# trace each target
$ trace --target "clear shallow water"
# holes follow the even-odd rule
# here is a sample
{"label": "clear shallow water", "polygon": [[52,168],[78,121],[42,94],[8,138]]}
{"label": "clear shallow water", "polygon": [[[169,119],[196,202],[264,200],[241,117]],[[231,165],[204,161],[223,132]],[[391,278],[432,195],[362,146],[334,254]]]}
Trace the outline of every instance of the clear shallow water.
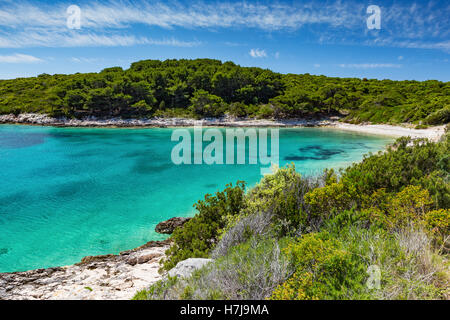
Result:
{"label": "clear shallow water", "polygon": [[[0,272],[19,271],[78,263],[83,256],[114,253],[134,248],[151,240],[165,239],[153,231],[157,223],[175,216],[189,216],[194,214],[193,204],[207,193],[212,193],[223,188],[226,183],[246,180],[251,186],[260,180],[260,167],[256,165],[174,165],[171,161],[171,150],[177,143],[170,140],[172,129],[108,129],[64,128],[0,125]],[[328,167],[344,167],[353,162],[361,160],[364,154],[381,150],[394,139],[385,137],[371,136],[329,129],[313,128],[280,129],[280,165],[294,162],[298,171],[304,174],[315,174]]]}

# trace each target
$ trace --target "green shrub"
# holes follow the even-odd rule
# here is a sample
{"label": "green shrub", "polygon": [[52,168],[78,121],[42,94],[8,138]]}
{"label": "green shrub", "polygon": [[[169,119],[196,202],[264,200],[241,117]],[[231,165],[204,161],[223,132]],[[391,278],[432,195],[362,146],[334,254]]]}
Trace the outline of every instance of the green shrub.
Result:
{"label": "green shrub", "polygon": [[194,206],[199,212],[181,228],[177,228],[172,235],[173,244],[166,252],[166,258],[162,260],[164,270],[169,270],[175,266],[178,262],[192,257],[196,257],[200,258],[207,257],[210,251],[217,243],[220,230],[224,228],[226,223],[226,217],[237,215],[244,206],[245,183],[241,182],[237,182],[236,186],[228,185],[223,192],[217,192],[214,196],[207,194],[204,199],[197,202]]}
{"label": "green shrub", "polygon": [[194,271],[189,278],[169,278],[158,282],[148,289],[138,292],[134,298],[139,300],[162,299],[170,300],[187,299],[203,300],[222,299],[240,300],[244,299],[261,300],[270,296],[275,287],[287,279],[290,274],[289,266],[287,260],[281,253],[280,245],[282,249],[287,240],[278,241],[273,239],[263,238],[252,238],[246,242],[234,247],[224,256],[198,270]]}
{"label": "green shrub", "polygon": [[320,299],[341,299],[360,298],[365,297],[365,276],[366,266],[361,258],[346,250],[338,240],[332,238],[326,233],[313,233],[302,236],[298,242],[290,244],[285,250],[293,265],[296,271],[293,276],[274,291],[271,299],[278,300],[283,299],[297,299],[301,300]]}
{"label": "green shrub", "polygon": [[437,243],[441,251],[448,254],[450,251],[450,209],[440,209],[427,212],[424,217],[425,227],[430,233],[433,238]]}
{"label": "green shrub", "polygon": [[[274,174],[268,175],[263,178],[258,185],[251,189],[246,197],[246,206],[242,213],[238,218],[252,214],[264,212],[268,212],[272,215],[274,223],[274,229],[277,229],[279,236],[285,236],[290,232],[294,232],[301,226],[311,226],[313,221],[308,221],[307,206],[304,200],[304,195],[310,190],[319,185],[318,182],[312,179],[308,179],[302,178],[300,174],[295,171],[295,166],[288,165],[284,168],[277,168]],[[229,225],[234,225],[232,220]]]}
{"label": "green shrub", "polygon": [[447,106],[439,110],[428,115],[424,120],[425,123],[431,125],[435,125],[446,124],[450,122],[450,106]]}

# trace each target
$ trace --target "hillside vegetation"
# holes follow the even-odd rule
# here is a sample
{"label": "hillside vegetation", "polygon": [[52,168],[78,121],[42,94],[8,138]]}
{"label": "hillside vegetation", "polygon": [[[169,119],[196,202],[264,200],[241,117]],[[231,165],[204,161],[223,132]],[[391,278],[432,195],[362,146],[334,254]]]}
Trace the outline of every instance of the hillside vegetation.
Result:
{"label": "hillside vegetation", "polygon": [[336,173],[327,169],[320,178],[304,178],[291,166],[276,170],[274,174],[266,176],[252,189],[246,190],[243,182],[228,186],[214,195],[207,195],[195,205],[198,212],[183,228],[176,229],[172,236],[173,244],[162,264],[162,271],[169,270],[179,262],[190,257],[213,258],[213,262],[197,271],[187,279],[169,278],[137,293],[134,299],[416,299],[450,299],[448,254],[450,250],[450,137],[448,133],[439,143],[401,138],[385,152],[367,156],[364,160]]}
{"label": "hillside vegetation", "polygon": [[134,63],[126,71],[119,67],[108,68],[98,73],[63,75],[52,75],[43,74],[37,77],[0,81],[0,114],[36,112],[52,115],[81,118],[86,116],[115,117],[185,116],[192,117],[219,117],[227,114],[238,117],[285,118],[345,114],[347,121],[356,122],[369,121],[375,123],[398,123],[407,122],[429,124],[442,124],[450,122],[450,83],[437,81],[400,81],[347,78],[333,78],[324,76],[281,74],[258,68],[241,67],[233,63],[206,59],[192,60],[147,60]]}

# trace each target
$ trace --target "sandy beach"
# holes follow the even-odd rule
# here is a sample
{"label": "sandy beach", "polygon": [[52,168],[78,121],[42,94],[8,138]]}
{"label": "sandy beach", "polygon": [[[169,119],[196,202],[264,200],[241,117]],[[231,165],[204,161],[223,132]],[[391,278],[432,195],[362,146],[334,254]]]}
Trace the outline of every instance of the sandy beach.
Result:
{"label": "sandy beach", "polygon": [[439,126],[430,127],[425,129],[417,129],[400,126],[386,125],[373,125],[369,124],[359,125],[344,123],[340,122],[336,122],[331,125],[338,129],[363,133],[381,135],[396,137],[408,136],[414,139],[422,138],[426,138],[432,141],[436,142],[444,135],[445,131],[445,125]]}

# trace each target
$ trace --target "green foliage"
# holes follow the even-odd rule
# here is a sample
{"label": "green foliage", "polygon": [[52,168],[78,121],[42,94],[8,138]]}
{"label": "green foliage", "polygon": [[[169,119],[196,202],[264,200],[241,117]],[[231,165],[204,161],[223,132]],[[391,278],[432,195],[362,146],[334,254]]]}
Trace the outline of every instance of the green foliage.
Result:
{"label": "green foliage", "polygon": [[317,185],[314,181],[310,179],[302,178],[293,165],[288,165],[284,168],[277,168],[274,174],[268,175],[263,178],[260,183],[250,190],[246,198],[246,205],[240,217],[261,212],[269,212],[273,218],[274,223],[274,228],[280,236],[286,236],[290,231],[295,231],[301,226],[311,225],[311,221],[308,221],[309,217],[306,211],[306,205],[303,199],[306,193]]}
{"label": "green foliage", "polygon": [[191,105],[190,109],[192,113],[201,117],[218,117],[222,116],[226,108],[226,105],[222,98],[215,95],[210,94],[204,90],[200,90],[195,92],[193,97],[191,99]]}
{"label": "green foliage", "polygon": [[440,209],[427,212],[424,217],[425,229],[428,230],[432,237],[439,247],[440,251],[447,253],[450,253],[450,209]]}
{"label": "green foliage", "polygon": [[[445,298],[449,278],[445,265],[431,248],[425,234],[417,230],[407,229],[392,233],[382,229],[371,228],[367,229],[351,225],[345,226],[331,222],[323,231],[306,235],[289,245],[285,250],[295,267],[295,274],[275,289],[270,299],[276,300],[293,299],[439,299]],[[371,275],[369,266],[376,266],[380,272],[379,286],[367,287]]]}
{"label": "green foliage", "polygon": [[289,275],[288,261],[285,256],[281,254],[281,250],[287,243],[288,239],[277,240],[266,238],[253,238],[236,246],[225,256],[220,258],[196,271],[188,278],[170,278],[166,280],[159,281],[148,289],[138,292],[134,299],[140,300],[161,299],[195,299],[199,300],[226,299],[237,300],[244,299],[259,300],[269,297],[275,287],[287,279]]}
{"label": "green foliage", "polygon": [[444,124],[449,122],[450,87],[448,82],[430,81],[419,81],[364,80],[352,78],[336,78],[321,76],[289,74],[285,75],[258,68],[241,67],[233,63],[208,59],[182,60],[146,60],[133,63],[127,71],[119,67],[108,68],[98,73],[63,75],[41,75],[37,77],[0,81],[0,114],[34,112],[47,113],[54,116],[82,117],[87,116],[109,117],[114,116],[128,117],[159,116],[219,117],[227,113],[236,117],[283,118],[346,114],[346,120],[352,122],[370,121],[376,123],[422,122],[426,124]]}
{"label": "green foliage", "polygon": [[359,196],[355,186],[350,183],[349,184],[345,178],[338,182],[330,183],[321,188],[317,188],[308,193],[304,197],[306,204],[310,206],[310,210],[313,215],[328,218],[332,214],[343,210],[350,209],[357,200]]}
{"label": "green foliage", "polygon": [[393,147],[389,148],[386,152],[365,158],[361,163],[354,164],[343,172],[344,181],[354,186],[359,194],[369,195],[378,190],[384,188],[388,192],[398,192],[407,185],[418,185],[428,189],[435,202],[436,207],[450,207],[448,178],[450,173],[449,161],[448,160],[449,149],[448,138],[444,141],[440,143],[433,143],[426,140],[415,140],[413,141],[409,138],[401,138],[396,141]]}
{"label": "green foliage", "polygon": [[342,243],[323,232],[324,233],[316,233],[306,234],[296,242],[290,244],[285,251],[294,266],[296,271],[293,276],[274,291],[270,299],[279,300],[341,299],[360,298],[365,297],[365,287],[366,267],[362,259],[358,255],[354,255],[345,249]]}
{"label": "green foliage", "polygon": [[148,290],[146,289],[141,290],[136,293],[132,300],[145,300],[160,299],[164,299],[168,298],[167,295],[169,290],[175,286],[178,282],[178,278],[169,276],[166,280],[161,280],[152,285]]}
{"label": "green foliage", "polygon": [[177,228],[172,235],[173,245],[166,251],[166,259],[163,260],[163,269],[168,270],[172,268],[179,262],[191,257],[196,257],[200,258],[207,257],[210,251],[217,243],[221,228],[225,228],[226,220],[226,216],[238,214],[244,205],[245,183],[237,181],[237,185],[233,187],[231,184],[227,185],[224,191],[216,193],[214,196],[207,194],[204,199],[197,202],[194,206],[198,212],[196,215],[181,228]]}
{"label": "green foliage", "polygon": [[443,108],[428,115],[424,120],[425,123],[432,125],[445,124],[450,122],[450,106],[447,106]]}

